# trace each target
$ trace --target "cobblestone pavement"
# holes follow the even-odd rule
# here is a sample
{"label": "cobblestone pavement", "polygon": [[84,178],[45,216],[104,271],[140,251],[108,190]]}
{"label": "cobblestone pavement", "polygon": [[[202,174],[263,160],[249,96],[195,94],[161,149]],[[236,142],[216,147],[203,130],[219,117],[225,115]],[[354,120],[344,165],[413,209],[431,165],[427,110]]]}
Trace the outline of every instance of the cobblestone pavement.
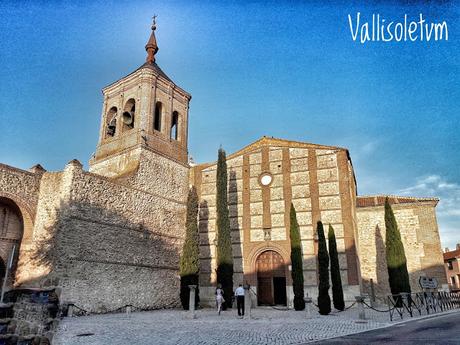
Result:
{"label": "cobblestone pavement", "polygon": [[366,311],[367,320],[363,322],[358,319],[357,309],[353,308],[340,313],[333,313],[328,316],[322,316],[314,312],[311,318],[307,319],[305,311],[277,310],[270,308],[258,308],[252,310],[252,316],[250,320],[237,318],[235,310],[224,311],[219,317],[214,310],[208,309],[198,310],[196,319],[191,319],[186,312],[178,310],[166,310],[125,314],[111,314],[69,318],[65,318],[61,323],[53,343],[57,345],[99,345],[103,344],[116,345],[136,344],[141,345],[163,345],[184,344],[193,345],[197,344],[204,345],[218,344],[222,345],[297,344],[379,328],[389,324],[388,314]]}

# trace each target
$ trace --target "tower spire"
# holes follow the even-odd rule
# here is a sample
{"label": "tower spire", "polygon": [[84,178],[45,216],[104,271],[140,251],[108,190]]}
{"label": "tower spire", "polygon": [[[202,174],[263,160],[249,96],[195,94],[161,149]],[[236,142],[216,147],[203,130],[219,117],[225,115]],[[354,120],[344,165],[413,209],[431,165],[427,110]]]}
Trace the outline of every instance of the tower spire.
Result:
{"label": "tower spire", "polygon": [[152,31],[149,39],[145,47],[145,48],[147,52],[146,62],[152,64],[155,62],[155,55],[158,51],[159,49],[157,45],[155,34],[156,26],[156,16],[155,14],[152,18],[153,22],[151,27]]}

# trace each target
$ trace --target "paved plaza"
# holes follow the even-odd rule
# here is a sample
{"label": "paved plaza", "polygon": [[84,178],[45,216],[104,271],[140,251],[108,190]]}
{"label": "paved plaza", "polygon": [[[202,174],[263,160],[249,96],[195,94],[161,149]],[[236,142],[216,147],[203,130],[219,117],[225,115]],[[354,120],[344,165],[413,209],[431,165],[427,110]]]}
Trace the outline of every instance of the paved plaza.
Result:
{"label": "paved plaza", "polygon": [[213,309],[205,309],[197,311],[197,319],[191,319],[187,312],[179,310],[165,310],[145,312],[137,312],[129,314],[117,314],[95,315],[82,317],[66,318],[61,322],[54,344],[65,345],[75,345],[79,344],[92,345],[108,344],[113,345],[124,345],[128,344],[149,345],[197,344],[204,345],[218,344],[223,345],[294,344],[298,344],[380,328],[390,324],[387,313],[379,313],[366,310],[367,321],[358,320],[358,312],[355,307],[344,312],[335,312],[328,316],[321,316],[316,311],[312,313],[312,317],[308,319],[305,311],[279,310],[268,307],[253,309],[251,319],[238,319],[235,309],[223,312],[219,317]]}

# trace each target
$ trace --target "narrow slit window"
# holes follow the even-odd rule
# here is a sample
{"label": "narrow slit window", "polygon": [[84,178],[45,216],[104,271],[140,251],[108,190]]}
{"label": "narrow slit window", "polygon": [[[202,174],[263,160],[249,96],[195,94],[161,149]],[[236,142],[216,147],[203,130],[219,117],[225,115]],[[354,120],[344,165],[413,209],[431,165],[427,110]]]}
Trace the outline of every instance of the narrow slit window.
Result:
{"label": "narrow slit window", "polygon": [[157,102],[155,106],[154,119],[154,130],[159,131],[161,131],[161,126],[162,108],[162,104],[161,102]]}
{"label": "narrow slit window", "polygon": [[177,111],[174,111],[172,115],[171,125],[170,138],[176,140],[178,139],[178,123],[179,115]]}

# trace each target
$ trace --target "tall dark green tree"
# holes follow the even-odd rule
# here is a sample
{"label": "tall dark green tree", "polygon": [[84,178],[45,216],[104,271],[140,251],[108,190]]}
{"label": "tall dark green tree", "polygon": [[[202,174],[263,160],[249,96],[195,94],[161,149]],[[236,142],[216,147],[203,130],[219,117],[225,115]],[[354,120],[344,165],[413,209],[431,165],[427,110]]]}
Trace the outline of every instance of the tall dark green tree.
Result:
{"label": "tall dark green tree", "polygon": [[227,174],[226,153],[221,147],[218,152],[216,184],[216,214],[217,246],[216,250],[217,268],[217,283],[222,285],[224,293],[225,305],[223,306],[230,308],[232,307],[233,288],[233,266],[232,243],[229,216],[227,193]]}
{"label": "tall dark green tree", "polygon": [[328,236],[329,249],[330,265],[330,270],[332,287],[333,297],[333,303],[334,307],[338,310],[343,311],[345,307],[343,291],[340,272],[340,268],[338,256],[336,240],[335,233],[333,227],[329,223]]}
{"label": "tall dark green tree", "polygon": [[294,310],[302,310],[305,308],[304,293],[304,285],[303,268],[301,248],[301,244],[299,227],[296,215],[296,211],[293,204],[291,202],[290,215],[290,232],[291,254],[291,274],[293,282],[294,300]]}
{"label": "tall dark green tree", "polygon": [[[197,217],[198,213],[198,197],[195,187],[192,187],[189,191],[187,201],[186,230],[185,240],[183,246],[182,254],[180,258],[180,297],[182,305],[185,310],[189,310],[189,304],[190,292],[189,285],[199,285],[199,241]],[[197,286],[195,301],[196,307],[199,302],[199,291]]]}
{"label": "tall dark green tree", "polygon": [[392,294],[398,294],[402,292],[411,292],[406,258],[403,244],[401,240],[401,237],[393,211],[387,198],[386,197],[385,204],[386,249],[386,257],[390,288]]}
{"label": "tall dark green tree", "polygon": [[317,225],[318,247],[318,255],[319,277],[318,305],[319,309],[319,313],[322,315],[328,315],[331,311],[331,302],[328,290],[330,286],[329,283],[329,257],[327,249],[323,226],[322,222],[318,220]]}

